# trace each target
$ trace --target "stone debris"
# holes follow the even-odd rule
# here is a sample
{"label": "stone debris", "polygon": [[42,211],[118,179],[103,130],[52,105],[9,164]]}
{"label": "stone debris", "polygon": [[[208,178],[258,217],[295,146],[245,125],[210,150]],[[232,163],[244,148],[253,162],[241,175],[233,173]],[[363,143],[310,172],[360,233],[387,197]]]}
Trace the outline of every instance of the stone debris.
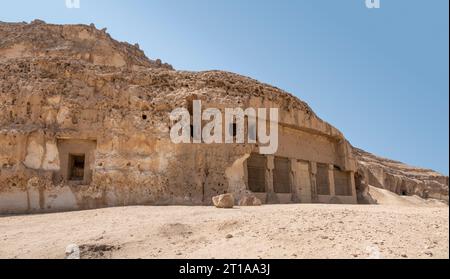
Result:
{"label": "stone debris", "polygon": [[254,196],[251,196],[247,195],[243,197],[242,197],[239,202],[239,206],[261,206],[262,204],[261,200]]}
{"label": "stone debris", "polygon": [[233,195],[231,194],[225,194],[221,195],[213,197],[213,202],[214,206],[218,208],[229,209],[233,208],[235,203],[235,199]]}
{"label": "stone debris", "polygon": [[417,196],[426,199],[433,199],[448,202],[449,188],[449,177],[443,175],[432,170],[425,169],[409,166],[399,162],[379,157],[357,148],[353,148],[353,153],[358,162],[358,171],[355,177],[358,194],[358,198],[361,203],[376,203],[376,201],[371,201],[369,186],[387,190],[402,196]]}

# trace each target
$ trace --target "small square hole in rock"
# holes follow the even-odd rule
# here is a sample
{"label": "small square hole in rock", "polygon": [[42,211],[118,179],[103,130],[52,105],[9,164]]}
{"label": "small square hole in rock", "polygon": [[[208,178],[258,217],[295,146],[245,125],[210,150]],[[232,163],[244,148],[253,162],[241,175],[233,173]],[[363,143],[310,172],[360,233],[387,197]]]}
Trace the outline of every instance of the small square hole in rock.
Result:
{"label": "small square hole in rock", "polygon": [[72,181],[81,181],[84,179],[85,169],[85,154],[77,155],[70,154],[69,157],[69,168],[70,166],[69,179]]}

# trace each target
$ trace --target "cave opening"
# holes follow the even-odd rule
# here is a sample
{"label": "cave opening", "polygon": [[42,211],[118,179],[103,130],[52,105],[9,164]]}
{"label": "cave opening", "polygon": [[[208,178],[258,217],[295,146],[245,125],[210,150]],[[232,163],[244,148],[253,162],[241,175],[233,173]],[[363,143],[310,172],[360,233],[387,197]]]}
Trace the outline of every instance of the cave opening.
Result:
{"label": "cave opening", "polygon": [[74,181],[81,181],[84,179],[85,173],[85,154],[69,154],[69,180]]}

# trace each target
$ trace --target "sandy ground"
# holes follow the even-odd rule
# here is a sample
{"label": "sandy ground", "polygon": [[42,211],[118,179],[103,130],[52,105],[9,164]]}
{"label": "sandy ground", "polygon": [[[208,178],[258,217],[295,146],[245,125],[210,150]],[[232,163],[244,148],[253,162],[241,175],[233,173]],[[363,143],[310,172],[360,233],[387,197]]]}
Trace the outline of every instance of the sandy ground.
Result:
{"label": "sandy ground", "polygon": [[427,202],[414,197],[400,197],[378,190],[377,195],[382,205],[271,205],[259,207],[222,210],[211,207],[136,207],[116,208],[77,212],[26,216],[0,217],[0,258],[64,258],[66,246],[73,243],[82,246],[83,258],[238,258],[368,258],[449,258],[449,207],[437,202]]}

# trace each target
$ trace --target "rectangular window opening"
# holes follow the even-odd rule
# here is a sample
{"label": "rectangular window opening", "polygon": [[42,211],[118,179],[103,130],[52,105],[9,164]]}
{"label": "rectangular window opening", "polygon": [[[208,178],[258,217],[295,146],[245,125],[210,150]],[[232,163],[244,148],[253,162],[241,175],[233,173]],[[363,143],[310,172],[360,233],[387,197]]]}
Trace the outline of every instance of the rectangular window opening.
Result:
{"label": "rectangular window opening", "polygon": [[75,155],[70,153],[69,158],[69,180],[72,181],[82,181],[84,180],[85,172],[85,154],[79,154]]}

